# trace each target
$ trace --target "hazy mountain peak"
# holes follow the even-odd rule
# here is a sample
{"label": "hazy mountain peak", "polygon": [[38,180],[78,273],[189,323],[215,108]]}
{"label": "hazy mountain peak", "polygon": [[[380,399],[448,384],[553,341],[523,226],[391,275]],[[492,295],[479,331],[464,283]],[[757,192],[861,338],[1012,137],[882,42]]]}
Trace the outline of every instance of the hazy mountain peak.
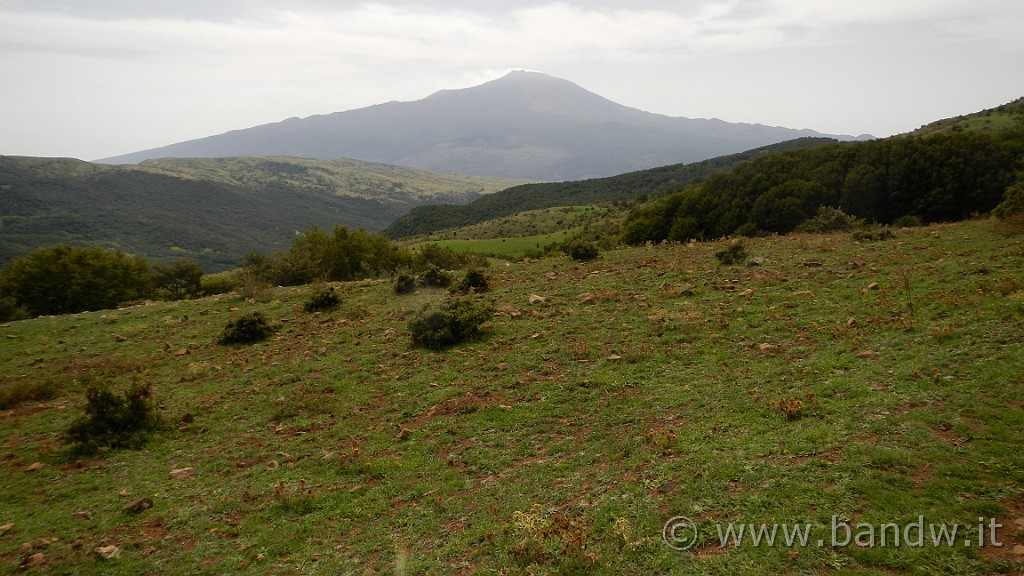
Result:
{"label": "hazy mountain peak", "polygon": [[619,105],[569,81],[535,71],[515,70],[497,79],[469,88],[439,91],[423,99],[410,102],[393,102],[352,110],[265,125],[102,160],[107,163],[135,163],[154,158],[288,155],[322,159],[347,158],[449,172],[539,180],[564,180],[613,175],[668,164],[692,162],[806,136],[828,136],[813,131],[662,116]]}

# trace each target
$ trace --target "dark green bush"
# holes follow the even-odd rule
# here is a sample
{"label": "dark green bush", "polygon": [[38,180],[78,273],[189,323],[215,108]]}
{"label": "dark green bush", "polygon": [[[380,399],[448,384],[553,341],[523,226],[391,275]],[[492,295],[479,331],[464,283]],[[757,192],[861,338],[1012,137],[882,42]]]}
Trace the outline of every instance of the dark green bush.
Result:
{"label": "dark green bush", "polygon": [[860,220],[852,216],[847,214],[838,208],[827,206],[819,206],[815,216],[801,223],[795,230],[799,232],[820,233],[843,231],[851,230],[862,224]]}
{"label": "dark green bush", "polygon": [[0,296],[0,322],[6,322],[20,320],[29,318],[31,315],[25,307],[18,305],[17,301],[13,297],[7,296]]}
{"label": "dark green bush", "polygon": [[452,284],[453,280],[449,273],[435,265],[431,265],[427,269],[419,278],[419,282],[424,286],[429,287],[447,288]]}
{"label": "dark green bush", "polygon": [[407,273],[400,273],[396,278],[394,286],[394,292],[399,295],[403,295],[412,293],[415,290],[417,281],[415,277]]}
{"label": "dark green bush", "polygon": [[1002,220],[1006,220],[1018,215],[1024,213],[1024,173],[1020,173],[1017,178],[1017,182],[1006,189],[1001,203],[994,208],[993,215]]}
{"label": "dark green bush", "polygon": [[489,291],[488,278],[480,270],[474,269],[469,269],[459,283],[453,286],[450,290],[454,293],[481,293]]}
{"label": "dark green bush", "polygon": [[200,279],[200,293],[205,296],[227,293],[238,289],[241,283],[241,272],[237,270],[205,275]]}
{"label": "dark green bush", "polygon": [[261,313],[253,312],[228,323],[220,336],[218,343],[223,345],[246,344],[258,342],[266,339],[273,335],[273,330]]}
{"label": "dark green bush", "polygon": [[903,215],[893,221],[893,226],[903,228],[919,227],[924,225],[923,221],[920,217],[912,215]]}
{"label": "dark green bush", "polygon": [[143,259],[100,248],[76,248],[69,245],[59,245],[49,248],[43,248],[8,263],[0,273],[0,290],[34,315],[62,314],[113,308],[121,304],[149,296],[153,292],[149,262]]}
{"label": "dark green bush", "polygon": [[72,455],[91,455],[102,449],[131,448],[138,448],[144,443],[149,433],[159,427],[160,419],[151,402],[152,392],[148,384],[136,383],[122,394],[116,394],[104,385],[89,384],[86,393],[87,404],[84,417],[77,419],[64,432],[64,443],[71,445]]}
{"label": "dark green bush", "polygon": [[566,242],[562,246],[562,250],[572,259],[579,262],[588,261],[595,259],[599,256],[599,248],[595,243],[578,238],[574,238]]}
{"label": "dark green bush", "polygon": [[173,300],[179,300],[186,299],[198,294],[201,289],[201,282],[203,275],[202,269],[194,260],[181,259],[166,265],[155,265],[152,270],[152,281],[157,297]]}
{"label": "dark green bush", "polygon": [[333,287],[329,286],[314,290],[303,306],[304,311],[310,313],[318,311],[333,309],[340,304],[341,300]]}
{"label": "dark green bush", "polygon": [[434,309],[428,306],[419,312],[409,323],[413,345],[438,350],[472,339],[480,334],[482,324],[486,322],[494,315],[494,303],[476,300],[470,297],[449,297],[440,308]]}
{"label": "dark green bush", "polygon": [[895,235],[888,227],[874,226],[856,230],[852,233],[852,237],[855,241],[862,242],[880,241],[890,239],[895,237]]}
{"label": "dark green bush", "polygon": [[748,255],[742,242],[732,242],[725,248],[715,253],[715,256],[721,265],[732,265],[739,264],[745,261]]}

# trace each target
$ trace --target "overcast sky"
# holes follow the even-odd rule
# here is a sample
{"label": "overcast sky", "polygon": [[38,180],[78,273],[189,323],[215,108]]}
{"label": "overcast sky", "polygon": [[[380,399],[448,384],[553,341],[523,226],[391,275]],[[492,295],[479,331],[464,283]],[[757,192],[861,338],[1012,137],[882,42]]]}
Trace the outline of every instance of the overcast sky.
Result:
{"label": "overcast sky", "polygon": [[661,114],[816,129],[826,133],[888,135],[909,131],[931,121],[996,106],[1024,95],[1024,0],[605,0],[598,2],[500,2],[492,0],[443,0],[360,2],[317,0],[0,0],[0,154],[74,157],[91,160],[286,119],[353,109],[393,100],[417,100],[439,90],[473,86],[521,68],[561,77],[621,104]]}

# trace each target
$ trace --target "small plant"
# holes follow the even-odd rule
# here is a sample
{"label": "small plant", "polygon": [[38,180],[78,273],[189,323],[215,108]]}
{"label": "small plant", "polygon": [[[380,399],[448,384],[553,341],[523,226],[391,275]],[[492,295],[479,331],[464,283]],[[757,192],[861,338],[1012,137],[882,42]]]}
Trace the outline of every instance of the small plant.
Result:
{"label": "small plant", "polygon": [[731,243],[725,248],[715,253],[715,257],[721,265],[733,265],[741,263],[745,261],[748,255],[742,241],[739,241]]}
{"label": "small plant", "polygon": [[335,289],[330,286],[326,286],[313,292],[308,300],[303,304],[303,310],[309,313],[332,309],[339,305],[341,301]]}
{"label": "small plant", "polygon": [[103,449],[130,448],[139,448],[145,441],[148,433],[159,427],[160,419],[151,402],[152,392],[148,384],[136,383],[122,394],[116,394],[104,385],[89,384],[86,393],[86,415],[72,423],[64,434],[65,443],[70,444],[74,455],[91,455]]}
{"label": "small plant", "polygon": [[572,260],[580,262],[593,260],[599,256],[599,248],[595,243],[578,238],[575,238],[566,242],[562,246],[562,251],[566,253]]}
{"label": "small plant", "polygon": [[853,240],[860,242],[867,242],[888,240],[895,237],[895,235],[888,227],[875,226],[874,226],[856,230],[852,233]]}
{"label": "small plant", "polygon": [[819,233],[843,231],[851,230],[862,224],[860,220],[852,216],[847,214],[838,208],[826,206],[820,206],[817,210],[815,216],[801,223],[795,230],[799,232]]}
{"label": "small plant", "polygon": [[470,269],[459,283],[451,288],[452,293],[482,293],[489,291],[488,279],[482,272],[476,269]]}
{"label": "small plant", "polygon": [[521,560],[529,564],[546,563],[558,564],[568,571],[577,568],[583,571],[597,559],[597,554],[586,551],[591,537],[590,528],[591,522],[559,513],[548,513],[540,504],[536,504],[526,511],[513,512],[511,534],[519,540],[510,549]]}
{"label": "small plant", "polygon": [[273,335],[273,330],[261,313],[254,312],[227,323],[217,342],[223,345],[246,344],[258,342],[266,339]]}
{"label": "small plant", "polygon": [[795,420],[803,416],[804,402],[798,398],[794,397],[770,401],[771,402],[771,406],[784,415],[789,420]]}
{"label": "small plant", "polygon": [[901,228],[910,228],[923,226],[924,222],[920,217],[913,215],[903,215],[893,221],[893,226]]}
{"label": "small plant", "polygon": [[493,303],[480,301],[467,297],[450,297],[440,309],[424,308],[408,323],[414,345],[437,350],[446,348],[473,338],[479,335],[481,325],[492,317],[495,309]]}
{"label": "small plant", "polygon": [[394,292],[399,295],[411,294],[416,288],[416,278],[410,274],[406,273],[400,273],[396,278],[394,286]]}
{"label": "small plant", "polygon": [[419,277],[419,283],[424,286],[429,287],[447,288],[452,284],[453,280],[449,273],[436,266],[432,265]]}

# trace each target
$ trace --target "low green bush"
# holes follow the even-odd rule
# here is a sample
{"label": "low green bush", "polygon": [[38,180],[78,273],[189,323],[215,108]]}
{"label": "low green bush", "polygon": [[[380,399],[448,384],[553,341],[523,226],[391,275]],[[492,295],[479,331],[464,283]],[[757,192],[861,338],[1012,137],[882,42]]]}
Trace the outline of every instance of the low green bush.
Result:
{"label": "low green bush", "polygon": [[394,292],[399,295],[409,294],[415,291],[417,280],[413,275],[406,273],[401,273],[395,278],[394,288]]}
{"label": "low green bush", "polygon": [[588,261],[595,259],[599,256],[599,248],[595,243],[578,238],[575,238],[566,242],[562,246],[562,250],[572,259],[579,262]]}
{"label": "low green bush", "polygon": [[797,232],[820,233],[843,231],[848,231],[862,225],[862,221],[844,212],[839,208],[827,206],[820,206],[817,210],[815,216],[798,225],[796,229]]}
{"label": "low green bush", "polygon": [[228,323],[218,339],[218,343],[224,345],[247,344],[261,341],[271,337],[275,332],[260,312],[252,312]]}
{"label": "low green bush", "polygon": [[64,443],[70,445],[72,455],[90,455],[104,449],[131,448],[138,448],[146,441],[148,434],[158,428],[161,420],[152,403],[152,390],[148,384],[136,383],[122,394],[117,394],[104,385],[91,384],[87,387],[85,416],[74,421],[64,432]]}
{"label": "low green bush", "polygon": [[748,255],[743,242],[731,242],[727,247],[715,253],[715,257],[721,265],[732,265],[739,264],[745,261]]}
{"label": "low green bush", "polygon": [[440,350],[477,337],[481,331],[481,326],[493,316],[495,308],[493,303],[474,299],[470,297],[456,297],[448,298],[440,308],[424,307],[409,323],[413,345],[431,349]]}
{"label": "low green bush", "polygon": [[451,287],[451,292],[464,294],[467,293],[481,293],[489,291],[488,277],[479,270],[475,269],[469,269],[459,283]]}
{"label": "low green bush", "polygon": [[304,311],[310,313],[318,311],[329,310],[338,306],[342,302],[334,288],[330,286],[326,286],[319,289],[314,290],[303,306]]}
{"label": "low green bush", "polygon": [[453,280],[449,273],[435,265],[430,265],[419,277],[419,283],[424,286],[429,287],[447,288],[452,284]]}

